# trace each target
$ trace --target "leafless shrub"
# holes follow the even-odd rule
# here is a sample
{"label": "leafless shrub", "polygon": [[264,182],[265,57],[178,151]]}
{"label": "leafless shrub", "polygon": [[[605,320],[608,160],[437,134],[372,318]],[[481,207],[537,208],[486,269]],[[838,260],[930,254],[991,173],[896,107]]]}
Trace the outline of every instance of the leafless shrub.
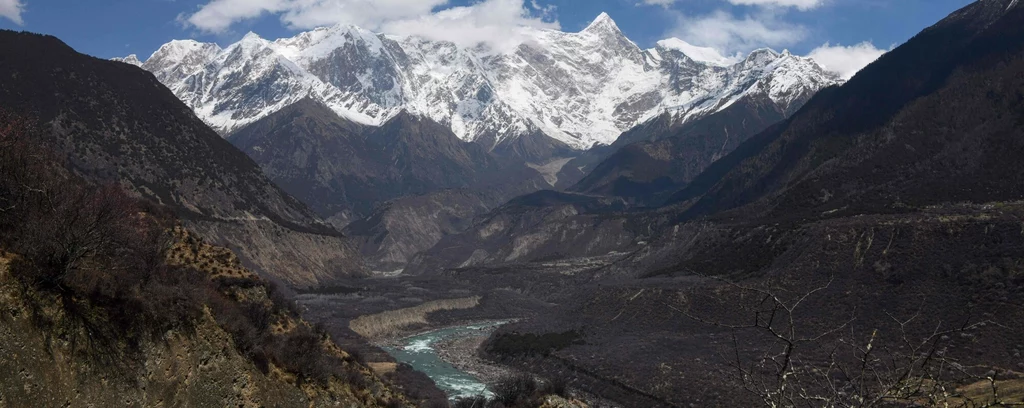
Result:
{"label": "leafless shrub", "polygon": [[[734,333],[734,355],[727,357],[730,373],[745,390],[758,398],[768,407],[850,407],[937,406],[969,408],[982,407],[1024,406],[1024,404],[1005,401],[999,394],[999,383],[992,375],[978,373],[978,368],[966,366],[947,355],[950,338],[970,335],[983,326],[997,324],[990,321],[973,322],[969,319],[956,324],[938,322],[931,331],[923,335],[915,335],[910,329],[911,324],[922,317],[922,309],[903,319],[889,313],[891,334],[876,328],[867,338],[860,338],[851,326],[856,320],[854,313],[846,320],[824,330],[814,331],[800,321],[798,312],[808,299],[821,293],[832,285],[833,280],[811,290],[786,296],[787,292],[770,280],[755,285],[744,285],[719,279],[736,296],[756,299],[752,306],[745,306],[747,323],[733,324],[701,317],[688,308],[670,307],[697,321],[738,332],[751,330],[766,341],[761,353],[754,357],[744,356]],[[980,381],[988,383],[991,392],[968,396],[959,391],[961,386]],[[823,359],[819,350],[827,350]]]}
{"label": "leafless shrub", "polygon": [[476,396],[472,397],[466,397],[457,399],[453,405],[454,408],[486,408],[488,405],[488,401],[486,397],[480,396]]}
{"label": "leafless shrub", "polygon": [[533,398],[538,390],[538,385],[536,379],[532,376],[528,374],[520,374],[511,376],[500,381],[493,386],[494,397],[495,401],[507,407],[516,406],[520,404],[526,403]]}

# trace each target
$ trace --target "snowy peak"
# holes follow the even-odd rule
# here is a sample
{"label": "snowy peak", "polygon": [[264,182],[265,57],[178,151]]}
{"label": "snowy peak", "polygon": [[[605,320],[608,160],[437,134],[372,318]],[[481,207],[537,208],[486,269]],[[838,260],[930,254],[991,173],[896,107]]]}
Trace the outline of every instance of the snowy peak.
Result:
{"label": "snowy peak", "polygon": [[761,66],[766,65],[772,61],[776,60],[783,56],[783,55],[771,49],[766,48],[762,48],[753,51],[744,59],[743,64],[750,66]]}
{"label": "snowy peak", "polygon": [[696,46],[677,38],[670,38],[657,42],[657,48],[667,51],[674,51],[679,52],[695,61],[720,66],[728,66],[737,62],[736,57],[725,57],[713,48]]}
{"label": "snowy peak", "polygon": [[170,62],[182,61],[191,56],[198,54],[208,54],[220,51],[220,47],[212,43],[203,43],[192,40],[174,40],[160,47],[150,58]]}
{"label": "snowy peak", "polygon": [[251,31],[250,31],[245,35],[244,35],[240,42],[240,43],[244,43],[261,42],[263,41],[262,37],[255,33]]}
{"label": "snowy peak", "polygon": [[228,47],[228,52],[235,52],[252,53],[260,51],[269,45],[269,42],[253,32],[249,32],[238,42]]}
{"label": "snowy peak", "polygon": [[615,22],[607,13],[601,13],[593,22],[580,32],[575,35],[586,37],[595,37],[600,40],[611,44],[620,43],[618,44],[627,43],[632,44],[632,42],[628,39]]}
{"label": "snowy peak", "polygon": [[128,56],[123,58],[114,58],[111,60],[124,63],[140,67],[142,66],[142,62],[138,58],[136,54],[132,54]]}
{"label": "snowy peak", "polygon": [[351,46],[365,49],[379,55],[383,44],[376,34],[355,26],[339,24],[331,27],[326,27],[303,33],[291,38],[280,39],[273,42],[273,47],[284,56],[295,61],[324,58],[334,52]]}
{"label": "snowy peak", "polygon": [[610,32],[617,33],[622,32],[612,18],[605,12],[603,12],[596,17],[594,21],[585,28],[582,32]]}
{"label": "snowy peak", "polygon": [[710,48],[696,46],[679,39],[662,40],[654,49],[643,50],[626,37],[607,13],[602,13],[585,29],[577,33],[522,28],[527,39],[521,46],[504,53],[461,47],[451,42],[378,34],[352,25],[335,25],[268,42],[253,32],[226,48],[189,40],[168,42],[142,64],[216,130],[226,135],[307,97],[316,99],[345,119],[378,127],[405,110],[449,127],[460,139],[482,143],[489,148],[540,132],[579,150],[613,142],[626,130],[668,112],[684,122],[713,114],[751,93],[764,94],[783,107],[838,80],[816,64],[764,48],[744,58],[724,56]]}

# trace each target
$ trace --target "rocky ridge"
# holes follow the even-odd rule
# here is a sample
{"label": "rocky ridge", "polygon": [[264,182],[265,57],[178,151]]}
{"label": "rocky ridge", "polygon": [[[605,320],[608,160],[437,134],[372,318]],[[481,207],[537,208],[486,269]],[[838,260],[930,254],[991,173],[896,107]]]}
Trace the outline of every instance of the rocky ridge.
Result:
{"label": "rocky ridge", "polygon": [[[827,86],[838,84],[840,79],[809,59],[766,49],[756,50],[743,59],[725,58],[677,39],[666,40],[645,51],[627,38],[608,15],[604,14],[578,33],[521,28],[526,40],[510,52],[500,53],[482,46],[468,50],[452,43],[374,33],[358,27],[343,25],[322,28],[270,42],[252,33],[226,48],[189,40],[168,42],[142,63],[213,128],[225,135],[307,97],[321,101],[342,117],[363,124],[380,126],[403,110],[424,116],[450,128],[460,139],[480,142],[493,150],[528,135],[543,134],[577,150],[613,142],[624,131],[667,112],[687,123],[723,109],[746,95],[765,95],[782,108]],[[129,57],[121,60],[134,65],[138,60]]]}

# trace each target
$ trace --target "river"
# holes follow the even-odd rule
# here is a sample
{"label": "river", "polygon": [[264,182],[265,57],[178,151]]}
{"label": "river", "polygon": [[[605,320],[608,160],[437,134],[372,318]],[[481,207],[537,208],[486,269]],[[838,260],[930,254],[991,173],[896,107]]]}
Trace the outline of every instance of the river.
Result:
{"label": "river", "polygon": [[399,340],[396,344],[382,348],[400,362],[408,364],[429,377],[452,399],[479,395],[492,396],[486,385],[474,376],[457,368],[441,359],[434,346],[440,342],[459,337],[478,335],[492,331],[507,322],[493,322],[481,324],[460,326],[442,329],[416,335]]}

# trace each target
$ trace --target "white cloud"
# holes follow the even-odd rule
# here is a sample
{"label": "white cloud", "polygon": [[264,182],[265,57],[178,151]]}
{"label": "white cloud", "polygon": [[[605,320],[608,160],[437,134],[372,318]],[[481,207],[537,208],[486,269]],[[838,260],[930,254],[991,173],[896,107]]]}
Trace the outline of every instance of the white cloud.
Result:
{"label": "white cloud", "polygon": [[[486,44],[499,51],[507,51],[522,43],[526,39],[522,27],[560,29],[558,22],[550,22],[545,19],[554,10],[549,7],[541,7],[534,2],[531,3],[532,10],[525,8],[522,0],[487,0],[470,6],[452,8],[435,13],[423,15],[417,18],[392,21],[382,25],[382,31],[389,34],[412,36],[419,36],[433,40],[448,41],[464,46],[470,47],[480,44]],[[539,12],[541,17],[535,17],[533,12]]]}
{"label": "white cloud", "polygon": [[803,40],[807,34],[807,30],[802,26],[781,21],[772,13],[762,13],[756,16],[748,15],[739,18],[725,11],[717,11],[707,15],[696,17],[691,17],[678,13],[676,26],[669,34],[697,45],[714,48],[724,55],[730,55],[740,52],[745,52],[761,47],[773,47],[788,46]]}
{"label": "white cloud", "polygon": [[680,0],[642,0],[640,4],[667,7],[675,3]]}
{"label": "white cloud", "polygon": [[[730,4],[737,5],[755,6],[766,7],[794,7],[803,10],[809,10],[821,6],[825,0],[727,0]],[[641,0],[641,4],[648,5],[653,5],[667,7],[675,3],[683,1],[684,0]]]}
{"label": "white cloud", "polygon": [[866,66],[873,62],[888,51],[876,48],[872,43],[866,41],[859,44],[848,46],[837,45],[833,46],[827,43],[811,51],[807,56],[810,57],[830,71],[837,73],[845,79],[849,79]]}
{"label": "white cloud", "polygon": [[341,23],[358,25],[368,29],[376,29],[384,22],[399,19],[410,18],[429,13],[436,7],[446,4],[449,0],[212,0],[199,8],[194,14],[182,16],[185,23],[207,33],[221,33],[226,31],[237,22],[256,18],[266,14],[278,14],[283,24],[293,29],[305,29]]}
{"label": "white cloud", "polygon": [[8,19],[19,25],[23,25],[24,23],[22,16],[24,9],[24,4],[19,0],[0,0],[0,16]]}
{"label": "white cloud", "polygon": [[193,14],[179,17],[185,24],[207,33],[223,33],[239,22],[256,18],[266,14],[278,15],[283,25],[292,29],[307,29],[341,23],[356,25],[370,30],[401,35],[417,35],[433,39],[453,41],[462,45],[485,43],[498,47],[504,47],[516,41],[518,28],[523,26],[553,28],[559,28],[558,23],[551,20],[553,6],[542,6],[533,0],[527,5],[524,0],[485,0],[468,6],[448,8],[440,11],[435,10],[449,4],[449,0],[211,0]]}
{"label": "white cloud", "polygon": [[767,7],[794,7],[803,10],[807,10],[816,8],[824,3],[824,0],[728,0],[731,4],[738,5],[758,6]]}

